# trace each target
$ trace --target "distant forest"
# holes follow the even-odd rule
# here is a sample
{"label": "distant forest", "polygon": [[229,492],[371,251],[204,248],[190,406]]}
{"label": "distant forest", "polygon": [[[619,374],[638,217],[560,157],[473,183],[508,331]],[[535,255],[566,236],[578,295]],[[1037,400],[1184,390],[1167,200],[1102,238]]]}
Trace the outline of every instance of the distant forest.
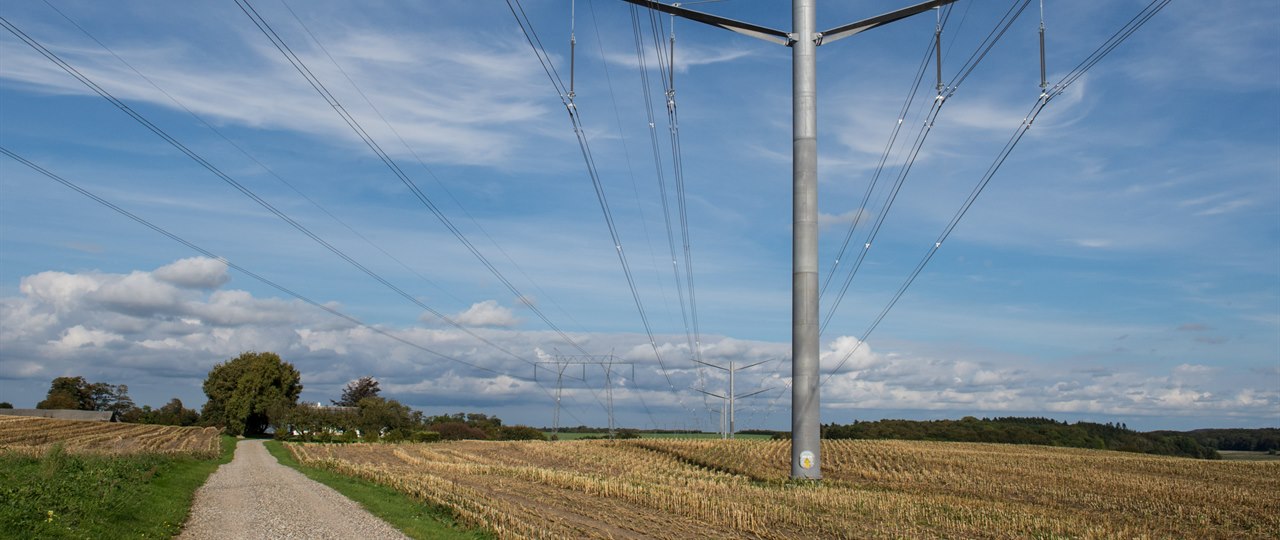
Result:
{"label": "distant forest", "polygon": [[1186,432],[1169,431],[1139,432],[1128,429],[1125,424],[1081,422],[1070,424],[1047,418],[1028,418],[1010,417],[983,419],[967,417],[960,420],[914,421],[908,420],[883,420],[871,422],[855,422],[847,425],[829,424],[822,427],[822,437],[829,439],[886,439],[1024,444],[1100,449],[1220,460],[1219,450],[1275,451],[1280,448],[1280,429],[1272,428],[1252,429],[1204,429]]}

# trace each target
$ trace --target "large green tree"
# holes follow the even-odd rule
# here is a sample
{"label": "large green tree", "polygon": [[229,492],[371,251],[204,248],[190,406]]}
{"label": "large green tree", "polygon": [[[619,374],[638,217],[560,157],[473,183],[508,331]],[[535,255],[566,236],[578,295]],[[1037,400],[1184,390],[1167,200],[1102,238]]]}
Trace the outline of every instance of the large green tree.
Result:
{"label": "large green tree", "polygon": [[300,381],[300,374],[291,364],[282,360],[277,354],[268,352],[246,352],[235,358],[215,366],[210,372],[202,387],[208,399],[201,413],[204,423],[222,426],[232,435],[258,435],[264,433],[271,422],[271,416],[274,412],[287,410],[295,406],[303,387]]}
{"label": "large green tree", "polygon": [[58,409],[93,410],[93,399],[89,388],[90,384],[84,377],[77,376],[75,377],[58,377],[53,379],[45,400],[38,403],[36,407],[40,409]]}
{"label": "large green tree", "polygon": [[101,382],[91,383],[81,376],[73,377],[58,377],[52,380],[46,399],[37,404],[37,409],[60,409],[112,411],[123,416],[137,408],[129,396],[127,385],[114,385]]}
{"label": "large green tree", "polygon": [[370,376],[365,376],[356,380],[349,382],[344,389],[340,400],[335,401],[331,400],[333,404],[338,406],[357,407],[364,398],[377,397],[380,391],[379,382],[374,378]]}

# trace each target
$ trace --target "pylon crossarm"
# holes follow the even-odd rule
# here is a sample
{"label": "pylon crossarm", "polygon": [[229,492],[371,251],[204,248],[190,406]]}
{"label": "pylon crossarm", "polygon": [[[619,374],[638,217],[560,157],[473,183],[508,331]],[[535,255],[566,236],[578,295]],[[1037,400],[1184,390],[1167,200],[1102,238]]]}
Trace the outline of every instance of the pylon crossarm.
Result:
{"label": "pylon crossarm", "polygon": [[705,13],[649,0],[623,0],[623,1],[677,16],[690,20],[714,26],[751,37],[783,45],[791,45],[792,39],[788,33],[774,29]]}
{"label": "pylon crossarm", "polygon": [[757,391],[748,393],[735,396],[734,399],[740,399],[753,396],[759,394],[770,391],[776,388],[767,388]]}
{"label": "pylon crossarm", "polygon": [[854,35],[867,30],[927,11],[931,9],[955,2],[957,0],[931,0],[919,4],[831,29],[820,33],[816,44],[821,45]]}
{"label": "pylon crossarm", "polygon": [[709,367],[725,371],[729,371],[729,368],[724,367],[719,365],[695,359],[692,359],[693,362]]}
{"label": "pylon crossarm", "polygon": [[701,393],[717,398],[722,399],[728,399],[726,396],[710,392],[695,388],[694,390]]}

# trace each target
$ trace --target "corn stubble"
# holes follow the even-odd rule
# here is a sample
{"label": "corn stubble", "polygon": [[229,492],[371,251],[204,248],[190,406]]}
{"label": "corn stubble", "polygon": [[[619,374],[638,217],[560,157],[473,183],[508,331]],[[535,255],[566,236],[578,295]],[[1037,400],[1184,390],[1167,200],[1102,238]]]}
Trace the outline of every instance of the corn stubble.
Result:
{"label": "corn stubble", "polygon": [[789,484],[789,445],[782,441],[635,440],[629,441],[503,442],[471,441],[429,444],[290,444],[289,449],[301,462],[384,484],[428,502],[449,507],[465,522],[490,529],[502,538],[614,537],[619,538],[1168,538],[1275,538],[1280,527],[1280,463],[1206,461],[1100,451],[1007,445],[894,441],[823,441],[824,479],[820,486]]}
{"label": "corn stubble", "polygon": [[220,448],[220,430],[212,427],[206,428],[68,420],[11,416],[0,416],[0,450],[35,456],[41,455],[55,445],[60,445],[64,451],[71,453],[114,455],[147,454],[180,455],[207,458],[217,456]]}

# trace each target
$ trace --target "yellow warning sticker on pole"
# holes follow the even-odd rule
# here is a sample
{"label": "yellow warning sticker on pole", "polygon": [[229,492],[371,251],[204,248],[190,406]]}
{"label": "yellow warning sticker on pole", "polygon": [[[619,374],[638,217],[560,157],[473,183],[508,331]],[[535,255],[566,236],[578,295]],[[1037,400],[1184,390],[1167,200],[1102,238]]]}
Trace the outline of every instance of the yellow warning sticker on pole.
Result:
{"label": "yellow warning sticker on pole", "polygon": [[809,451],[803,451],[800,455],[800,464],[801,468],[805,469],[809,469],[813,467],[814,463],[814,456],[813,452]]}

